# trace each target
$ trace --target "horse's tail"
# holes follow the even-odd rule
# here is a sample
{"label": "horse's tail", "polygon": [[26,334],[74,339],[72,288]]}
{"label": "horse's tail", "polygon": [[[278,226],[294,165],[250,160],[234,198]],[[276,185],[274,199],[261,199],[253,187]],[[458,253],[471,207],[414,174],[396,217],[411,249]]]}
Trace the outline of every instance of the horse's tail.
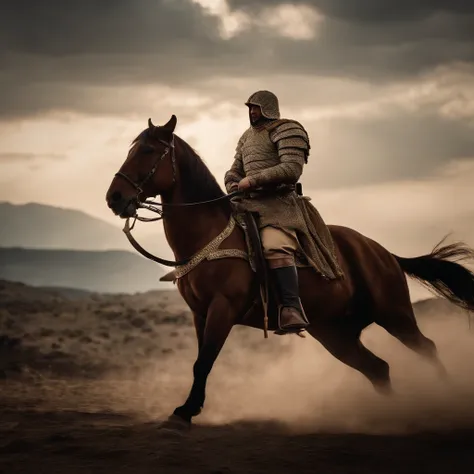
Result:
{"label": "horse's tail", "polygon": [[400,266],[405,273],[411,277],[417,280],[434,293],[447,299],[454,304],[469,311],[474,311],[474,273],[464,266],[456,262],[461,260],[474,259],[474,250],[461,242],[441,246],[446,237],[435,246],[431,253],[417,257],[411,258],[405,258],[394,255]]}

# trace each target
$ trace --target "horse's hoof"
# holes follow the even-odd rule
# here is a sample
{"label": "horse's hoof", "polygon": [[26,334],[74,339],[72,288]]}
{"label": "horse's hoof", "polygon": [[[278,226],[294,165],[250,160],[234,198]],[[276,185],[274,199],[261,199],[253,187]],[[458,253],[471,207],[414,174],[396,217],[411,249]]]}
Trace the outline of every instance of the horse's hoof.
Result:
{"label": "horse's hoof", "polygon": [[191,423],[185,420],[178,416],[173,414],[173,415],[169,416],[167,420],[160,425],[160,430],[164,430],[176,433],[183,433],[187,431],[191,428]]}

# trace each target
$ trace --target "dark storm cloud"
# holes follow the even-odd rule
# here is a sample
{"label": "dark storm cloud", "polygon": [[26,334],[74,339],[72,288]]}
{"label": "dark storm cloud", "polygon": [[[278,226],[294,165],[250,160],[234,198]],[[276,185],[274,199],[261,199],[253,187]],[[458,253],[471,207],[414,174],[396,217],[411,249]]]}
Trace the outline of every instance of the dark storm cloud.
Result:
{"label": "dark storm cloud", "polygon": [[181,79],[183,75],[192,72],[194,63],[211,58],[221,41],[217,34],[216,19],[202,14],[202,9],[186,0],[117,0],[89,0],[69,2],[54,0],[35,2],[28,0],[19,0],[11,3],[0,16],[0,53],[6,82],[32,83],[26,73],[32,74],[38,83],[47,82],[87,84],[127,83],[132,84],[147,81],[168,82]]}
{"label": "dark storm cloud", "polygon": [[[376,0],[292,2],[316,6],[326,17],[315,40],[297,41],[281,37],[256,25],[244,34],[225,41],[219,36],[218,19],[207,14],[204,9],[188,0],[90,0],[65,2],[58,0],[17,0],[2,4],[0,16],[0,86],[2,90],[0,117],[22,116],[50,109],[87,109],[88,104],[95,109],[89,97],[88,87],[104,85],[166,84],[175,87],[198,87],[200,81],[213,76],[259,76],[266,74],[294,73],[323,76],[354,77],[359,79],[386,82],[415,75],[435,66],[455,61],[474,61],[474,2],[448,1],[389,2]],[[266,5],[273,6],[289,2],[230,0],[231,7],[257,10]]]}
{"label": "dark storm cloud", "polygon": [[[0,15],[0,86],[2,93],[0,104],[0,118],[29,115],[55,109],[65,110],[98,111],[94,99],[102,100],[90,89],[99,86],[158,84],[176,87],[184,86],[193,87],[200,79],[221,73],[235,73],[243,68],[241,59],[247,45],[244,37],[226,43],[219,36],[217,19],[205,13],[201,7],[187,0],[90,0],[65,2],[58,0],[33,1],[19,0],[2,7]],[[247,52],[244,59],[250,61],[254,53]],[[101,111],[107,112],[111,104],[103,104]]]}
{"label": "dark storm cloud", "polygon": [[[368,80],[387,81],[417,75],[437,66],[458,61],[474,62],[474,2],[469,1],[425,0],[412,1],[356,0],[295,0],[292,4],[314,7],[326,18],[320,27],[318,40],[307,42],[279,42],[278,48],[279,56],[285,59],[285,68],[326,75],[347,76]],[[266,7],[273,7],[289,3],[282,0],[229,0],[230,5],[236,9],[241,9],[255,15]]]}
{"label": "dark storm cloud", "polygon": [[0,31],[4,51],[58,56],[80,54],[122,54],[135,53],[140,54],[153,53],[158,50],[164,50],[171,45],[175,48],[183,41],[189,46],[194,44],[199,48],[208,48],[212,43],[214,20],[210,17],[203,16],[201,8],[185,0],[82,0],[78,1],[46,0],[39,2],[32,0],[16,0],[9,2],[8,6],[2,8]]}

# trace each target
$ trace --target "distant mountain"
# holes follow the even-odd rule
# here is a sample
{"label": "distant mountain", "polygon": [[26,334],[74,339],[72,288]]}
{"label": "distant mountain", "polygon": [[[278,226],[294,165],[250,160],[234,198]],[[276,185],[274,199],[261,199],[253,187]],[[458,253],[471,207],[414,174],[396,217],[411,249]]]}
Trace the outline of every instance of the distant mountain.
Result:
{"label": "distant mountain", "polygon": [[[80,211],[33,203],[18,205],[0,201],[0,247],[17,247],[37,249],[98,250],[127,250],[136,253],[121,230],[123,223],[117,218],[118,227]],[[161,224],[139,224],[133,231],[135,237],[147,250],[164,258],[173,259],[174,256],[163,234]]]}
{"label": "distant mountain", "polygon": [[15,281],[34,286],[61,287],[67,287],[75,289],[109,293],[126,293],[143,292],[160,288],[170,288],[171,284],[159,282],[159,278],[164,274],[164,268],[134,253],[126,251],[88,251],[66,250],[48,250],[13,248],[0,248],[0,278],[11,281]]}
{"label": "distant mountain", "polygon": [[87,250],[126,249],[129,244],[118,228],[106,222],[79,211],[69,209],[65,209],[33,203],[19,205],[3,202],[0,206],[0,247],[52,248]]}

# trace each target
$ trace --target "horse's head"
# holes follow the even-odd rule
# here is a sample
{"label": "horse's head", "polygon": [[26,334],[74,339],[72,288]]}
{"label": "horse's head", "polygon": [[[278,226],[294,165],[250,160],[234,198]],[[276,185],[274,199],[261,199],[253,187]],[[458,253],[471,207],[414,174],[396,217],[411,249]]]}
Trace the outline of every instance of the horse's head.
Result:
{"label": "horse's head", "polygon": [[148,127],[135,139],[126,159],[120,169],[116,174],[106,194],[106,200],[109,207],[115,214],[123,218],[132,217],[136,214],[138,203],[150,197],[164,193],[172,188],[175,182],[176,174],[174,140],[174,132],[177,121],[176,115],[172,115],[171,119],[163,126],[155,126],[149,118]]}

